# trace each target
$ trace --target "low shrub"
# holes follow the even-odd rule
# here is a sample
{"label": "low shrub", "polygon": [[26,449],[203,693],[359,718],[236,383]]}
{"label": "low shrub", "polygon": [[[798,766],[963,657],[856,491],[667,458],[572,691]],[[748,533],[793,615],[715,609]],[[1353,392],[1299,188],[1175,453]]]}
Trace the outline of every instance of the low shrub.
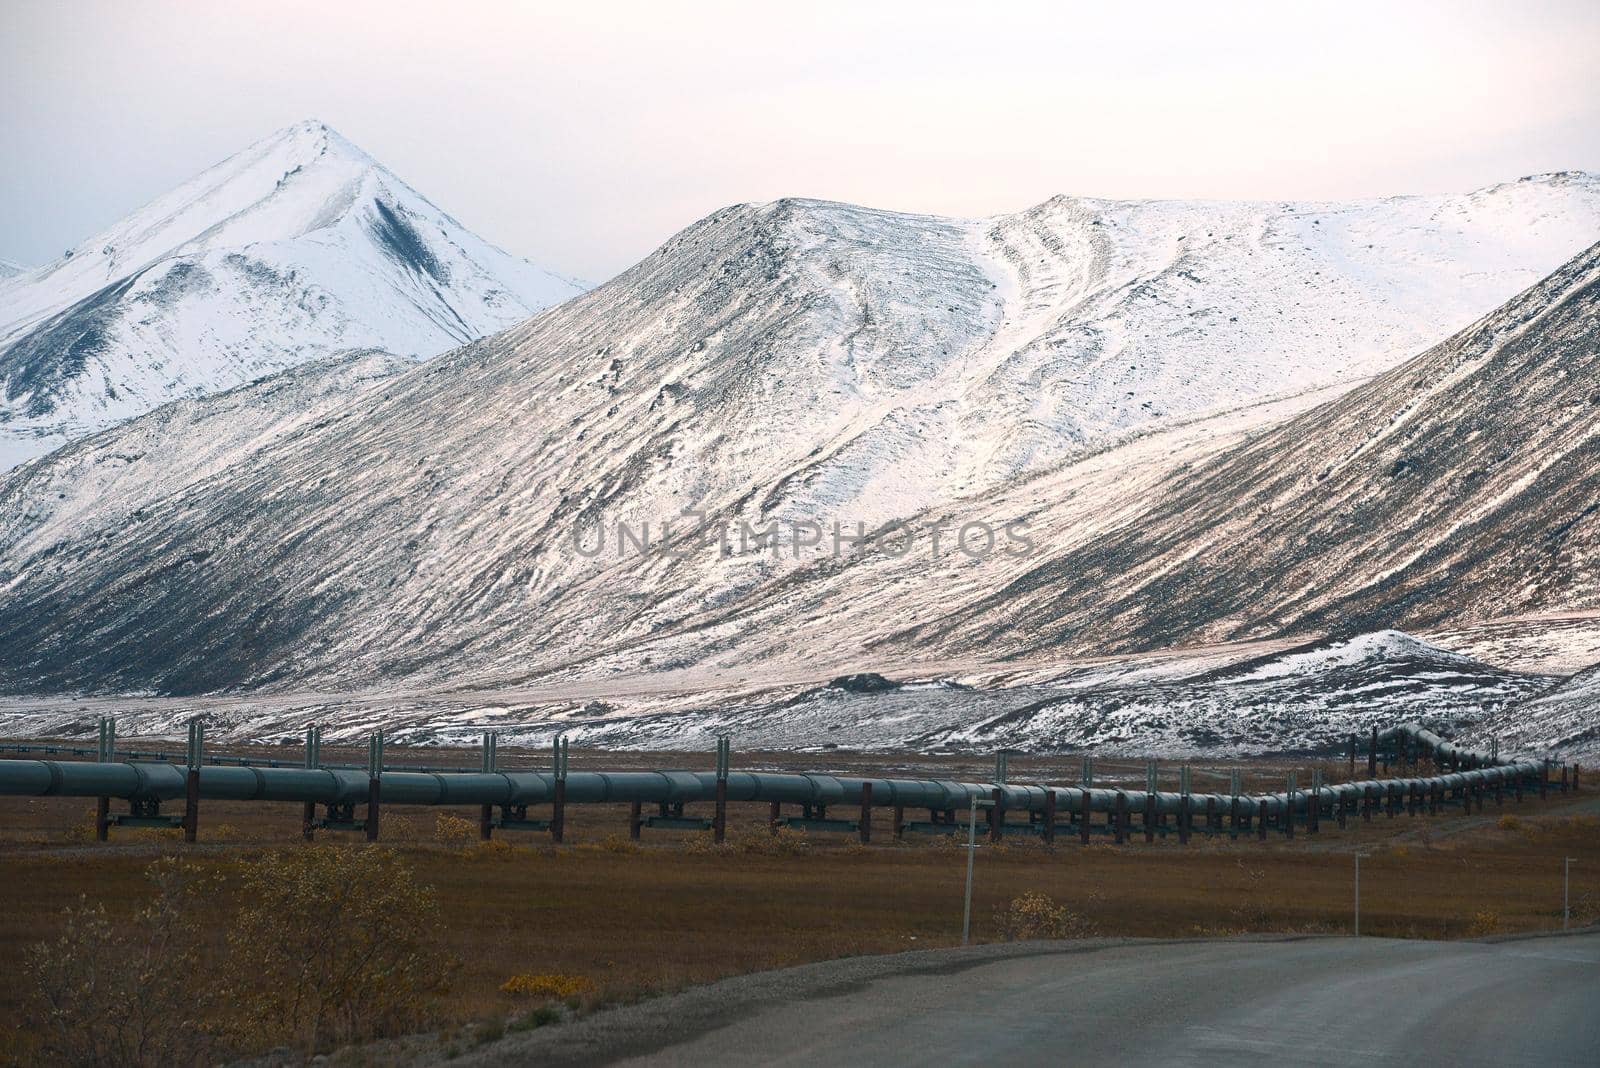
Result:
{"label": "low shrub", "polygon": [[594,981],[584,976],[551,973],[532,975],[528,974],[514,975],[500,986],[501,992],[518,997],[562,1000],[592,993],[597,989]]}
{"label": "low shrub", "polygon": [[1058,939],[1090,937],[1093,933],[1093,926],[1081,916],[1062,906],[1056,904],[1049,896],[1037,891],[1029,891],[1013,899],[1006,908],[996,910],[996,924],[1005,941],[1040,939]]}

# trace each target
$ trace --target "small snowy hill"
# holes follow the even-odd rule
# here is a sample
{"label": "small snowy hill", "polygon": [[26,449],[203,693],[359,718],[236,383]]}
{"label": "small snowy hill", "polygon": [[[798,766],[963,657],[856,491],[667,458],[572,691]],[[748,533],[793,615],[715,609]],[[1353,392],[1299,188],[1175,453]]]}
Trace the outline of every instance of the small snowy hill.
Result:
{"label": "small snowy hill", "polygon": [[430,356],[501,329],[581,291],[581,285],[523,261],[481,240],[327,126],[309,121],[280,132],[237,154],[70,251],[63,258],[0,286],[0,470],[173,399],[210,394],[341,350],[374,349],[410,357]]}

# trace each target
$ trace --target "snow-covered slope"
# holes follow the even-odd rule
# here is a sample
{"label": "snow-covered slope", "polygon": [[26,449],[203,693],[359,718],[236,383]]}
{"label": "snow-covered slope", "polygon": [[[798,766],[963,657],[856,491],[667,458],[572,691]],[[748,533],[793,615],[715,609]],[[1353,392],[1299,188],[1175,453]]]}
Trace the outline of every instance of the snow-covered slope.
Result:
{"label": "snow-covered slope", "polygon": [[0,469],[179,397],[202,396],[341,350],[374,349],[412,357],[430,356],[499,330],[582,290],[579,284],[517,258],[479,239],[330,128],[308,121],[280,132],[237,154],[46,265],[0,287]]}
{"label": "snow-covered slope", "polygon": [[1598,243],[1476,325],[1408,363],[1251,441],[1174,475],[1111,534],[1038,564],[1010,583],[915,635],[921,642],[940,632],[959,644],[1144,647],[1235,639],[1292,629],[1331,630],[1388,625],[1444,627],[1514,615],[1600,607],[1600,248]]}
{"label": "snow-covered slope", "polygon": [[[1170,495],[1171,442],[1200,464],[1208,441],[1237,440],[1270,409],[1259,396],[1321,385],[1334,391],[1470,319],[1573,252],[1599,225],[1600,181],[1559,174],[1447,198],[1399,198],[1343,206],[1126,203],[1059,199],[1001,220],[954,221],[799,200],[728,208],[694,225],[617,279],[506,332],[431,361],[352,401],[335,423],[305,429],[142,508],[138,523],[110,539],[88,514],[0,558],[0,683],[13,688],[79,686],[192,690],[517,676],[585,660],[614,669],[740,655],[793,658],[837,637],[835,620],[852,612],[849,648],[887,642],[905,649],[1052,642],[1072,610],[1048,601],[1057,575],[1004,559],[967,575],[922,555],[870,566],[752,553],[588,559],[574,549],[572,533],[626,520],[636,531],[698,506],[722,522],[865,521],[982,509],[1005,520],[1026,513],[1057,536],[1051,559],[1149,506],[1151,487]],[[1172,423],[1238,401],[1231,429],[1214,433]]]}
{"label": "snow-covered slope", "polygon": [[1496,669],[1393,631],[1264,651],[1221,648],[1075,664],[993,665],[975,673],[922,674],[913,670],[776,685],[752,683],[719,690],[611,689],[479,692],[241,695],[182,698],[0,698],[0,734],[22,737],[88,736],[101,714],[115,714],[124,734],[178,736],[191,715],[205,715],[209,736],[232,742],[295,743],[306,722],[325,723],[330,741],[359,742],[375,728],[403,744],[472,745],[483,729],[494,729],[506,745],[544,746],[558,732],[578,747],[710,750],[718,736],[732,732],[741,750],[827,749],[991,752],[1005,748],[1036,752],[1091,751],[1169,756],[1342,751],[1350,735],[1410,718],[1452,735],[1515,721],[1528,698],[1547,693],[1561,678]]}
{"label": "snow-covered slope", "polygon": [[326,425],[352,396],[413,366],[412,360],[381,353],[356,352],[316,359],[240,387],[204,399],[176,401],[96,435],[72,443],[0,479],[0,557],[25,557],[44,553],[68,535],[95,531],[108,540],[141,518],[144,508],[189,486],[214,477],[247,456],[291,434]]}
{"label": "snow-covered slope", "polygon": [[1514,706],[1505,713],[1479,724],[1467,737],[1467,742],[1481,747],[1496,739],[1503,751],[1539,754],[1556,754],[1567,760],[1581,760],[1591,764],[1600,754],[1600,663],[1573,676],[1557,687]]}
{"label": "snow-covered slope", "polygon": [[4,280],[23,273],[28,269],[20,264],[10,260],[0,259],[0,280]]}
{"label": "snow-covered slope", "polygon": [[1086,749],[1178,755],[1209,752],[1251,753],[1340,750],[1350,735],[1409,718],[1454,733],[1521,699],[1548,690],[1557,678],[1499,670],[1392,631],[1362,635],[1349,641],[1325,642],[1199,672],[1183,660],[1128,678],[1128,664],[1116,662],[1064,672],[1047,680],[1007,686],[975,687],[944,680],[914,682],[866,692],[836,684],[739,704],[635,716],[561,715],[558,726],[575,744],[638,748],[701,747],[723,732],[737,732],[741,747],[884,749],[1047,752]]}

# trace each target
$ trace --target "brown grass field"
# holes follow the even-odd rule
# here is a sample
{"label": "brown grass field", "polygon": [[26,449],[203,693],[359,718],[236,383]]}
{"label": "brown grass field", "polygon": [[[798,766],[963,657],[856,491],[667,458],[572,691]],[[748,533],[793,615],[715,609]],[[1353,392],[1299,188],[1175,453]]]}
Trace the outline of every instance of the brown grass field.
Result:
{"label": "brown grass field", "polygon": [[[902,845],[890,841],[886,814],[870,847],[843,836],[803,835],[794,853],[775,853],[765,828],[766,806],[732,805],[728,846],[711,849],[708,834],[647,830],[641,847],[627,842],[625,806],[578,806],[568,810],[567,842],[557,848],[542,834],[499,832],[493,846],[437,835],[440,810],[385,807],[383,837],[440,893],[449,950],[460,962],[440,1025],[502,1018],[526,1006],[498,989],[511,975],[562,973],[593,981],[583,1009],[670,991],[732,974],[842,956],[956,945],[960,939],[965,853],[950,840],[910,835]],[[1052,850],[1019,835],[978,852],[973,918],[976,941],[998,939],[997,911],[1025,891],[1040,891],[1075,912],[1094,935],[1182,937],[1251,932],[1346,932],[1351,920],[1352,852],[1363,851],[1363,933],[1405,938],[1455,938],[1560,927],[1562,857],[1572,857],[1573,924],[1600,922],[1600,795],[1588,783],[1584,792],[1487,807],[1483,814],[1383,818],[1292,840],[1197,836],[1184,848],[1172,837],[1147,845],[1139,834],[1125,846],[1063,838]],[[179,851],[225,876],[263,849],[300,849],[298,804],[202,803],[199,844],[186,847],[171,831],[115,830],[106,845],[92,841],[92,799],[0,797],[0,954],[9,962],[59,929],[63,909],[84,897],[126,917],[149,897],[142,871],[158,856]],[[26,1061],[29,990],[14,966],[0,983],[0,1048]],[[980,775],[985,761],[829,753],[829,767]],[[705,766],[704,754],[574,754],[573,766]],[[1011,780],[1073,782],[1077,762],[1013,759]],[[391,752],[390,761],[471,763],[472,753]],[[1279,783],[1286,763],[1250,764],[1251,781]],[[793,754],[741,758],[742,766],[793,766]],[[359,849],[358,835],[321,832],[318,837]],[[215,902],[217,924],[228,908],[232,881]],[[1142,784],[1142,764],[1119,765]],[[1114,780],[1116,764],[1101,763],[1102,781]],[[1328,763],[1330,783],[1346,767]]]}

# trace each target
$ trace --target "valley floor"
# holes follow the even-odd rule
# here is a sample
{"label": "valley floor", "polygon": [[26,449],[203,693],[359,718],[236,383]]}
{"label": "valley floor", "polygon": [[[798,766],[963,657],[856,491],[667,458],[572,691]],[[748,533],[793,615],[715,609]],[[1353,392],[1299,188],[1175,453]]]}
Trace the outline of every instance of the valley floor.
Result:
{"label": "valley floor", "polygon": [[[544,835],[499,833],[493,846],[479,845],[432,809],[385,808],[384,839],[440,895],[447,947],[462,965],[435,1019],[439,1034],[382,1047],[381,1060],[424,1059],[468,1051],[516,1024],[528,1026],[668,993],[728,976],[842,957],[959,945],[965,852],[949,838],[909,838],[903,845],[810,834],[775,847],[765,829],[766,807],[731,805],[729,845],[716,849],[702,833],[647,831],[642,846],[627,841],[625,806],[582,806],[569,816],[567,843],[556,847]],[[1052,851],[1016,836],[978,853],[972,929],[977,942],[1003,941],[1003,913],[1018,896],[1036,891],[1069,911],[1077,933],[1094,937],[1189,938],[1268,932],[1343,935],[1350,926],[1352,852],[1362,850],[1363,934],[1406,939],[1451,939],[1560,927],[1562,857],[1572,857],[1573,923],[1600,923],[1600,795],[1589,789],[1465,816],[1397,817],[1287,840],[1196,836],[1195,842],[1059,843]],[[237,891],[238,866],[265,849],[298,849],[299,806],[206,802],[198,846],[186,849],[167,832],[115,830],[105,846],[92,842],[90,804],[81,799],[0,798],[0,951],[8,960],[59,933],[63,910],[84,895],[124,918],[150,897],[143,871],[157,857],[181,851],[223,880],[212,906],[223,917]],[[829,753],[829,768],[917,768],[953,777],[986,767],[978,758]],[[520,974],[580,976],[587,992],[554,1009],[500,990],[509,977]],[[0,1019],[17,1022],[3,1040],[16,1060],[27,1061],[29,993],[14,970],[0,988]],[[710,754],[606,754],[605,767],[708,764]],[[1075,760],[1019,757],[1011,765],[1013,781],[1069,776]],[[1248,762],[1248,781],[1281,783],[1284,761]],[[1097,765],[1107,781],[1142,777],[1137,759]],[[461,753],[396,749],[393,762],[460,760]],[[794,754],[749,754],[744,766],[797,766]],[[574,767],[597,766],[595,754],[573,753]],[[358,845],[354,836],[322,833],[345,848]],[[356,755],[327,751],[329,762]]]}

